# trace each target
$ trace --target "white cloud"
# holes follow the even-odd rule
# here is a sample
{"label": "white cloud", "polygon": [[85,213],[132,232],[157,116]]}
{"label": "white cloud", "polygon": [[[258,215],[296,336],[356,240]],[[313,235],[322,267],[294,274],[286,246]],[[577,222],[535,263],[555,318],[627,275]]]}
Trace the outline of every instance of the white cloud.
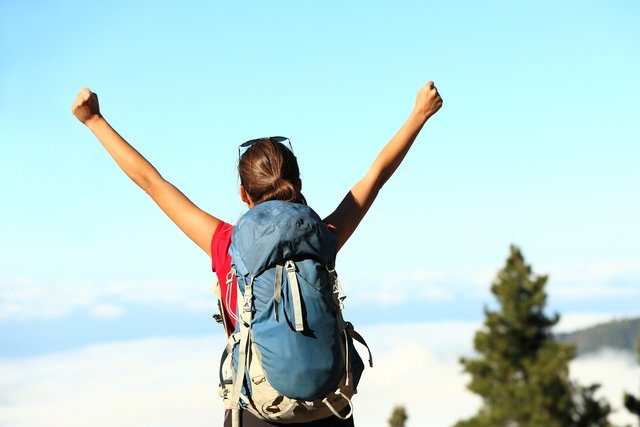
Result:
{"label": "white cloud", "polygon": [[0,321],[12,319],[53,319],[63,317],[75,311],[85,310],[93,317],[107,319],[120,317],[128,305],[135,304],[175,310],[203,312],[210,312],[215,305],[215,297],[211,291],[208,283],[191,284],[187,283],[137,281],[113,283],[37,282],[5,279],[0,279]]}
{"label": "white cloud", "polygon": [[[378,270],[343,273],[345,287],[352,303],[359,304],[374,304],[380,306],[402,305],[411,302],[419,301],[442,302],[453,301],[461,298],[468,299],[486,300],[489,294],[490,286],[501,266],[473,267],[456,266],[456,268],[442,268],[438,270],[395,270],[390,273]],[[552,265],[535,272],[537,274],[546,274],[550,276],[547,291],[554,302],[571,301],[599,301],[603,299],[640,299],[640,261],[631,260],[614,262],[572,263]]]}
{"label": "white cloud", "polygon": [[636,260],[623,260],[621,261],[606,261],[591,263],[574,263],[551,266],[550,273],[557,279],[562,282],[599,281],[605,281],[620,276],[627,276],[640,277],[640,261]]}
{"label": "white cloud", "polygon": [[[84,310],[98,316],[105,314],[104,309],[95,309],[101,306],[111,306],[111,316],[123,313],[128,305],[140,305],[186,311],[209,312],[215,307],[215,298],[208,287],[213,280],[212,274],[209,282],[186,283],[182,282],[132,281],[115,283],[39,282],[0,278],[0,321],[11,319],[46,319],[62,317],[74,311]],[[398,269],[391,270],[377,269],[362,271],[341,271],[341,279],[350,304],[357,306],[401,307],[414,302],[442,303],[460,301],[477,301],[479,306],[489,300],[489,288],[499,267],[463,267],[427,270],[415,269],[406,271]],[[547,266],[537,273],[551,275],[547,290],[553,303],[569,302],[574,303],[593,304],[604,300],[640,300],[640,261],[622,261],[618,262],[580,263]]]}
{"label": "white cloud", "polygon": [[466,289],[465,293],[473,290],[474,286],[469,286],[468,275],[463,280],[459,271],[448,275],[444,272],[418,270],[408,271],[399,270],[386,273],[376,271],[341,274],[341,281],[351,304],[361,305],[392,306],[398,306],[413,302],[425,301],[436,302],[444,302],[453,301],[462,288]]}
{"label": "white cloud", "polygon": [[472,353],[473,338],[476,331],[482,326],[480,322],[448,321],[436,321],[432,322],[424,322],[390,323],[367,326],[360,328],[356,325],[356,329],[364,336],[374,353],[374,358],[395,350],[401,345],[417,343],[428,350],[432,356],[443,362],[457,361],[458,357]]}
{"label": "white cloud", "polygon": [[[387,427],[386,421],[395,405],[405,405],[409,416],[407,427],[438,426],[450,426],[460,419],[471,416],[479,407],[480,399],[466,390],[468,378],[463,372],[457,358],[471,352],[473,334],[480,325],[475,322],[442,322],[386,324],[364,327],[360,331],[372,349],[375,368],[365,370],[359,393],[356,399],[356,425]],[[360,351],[361,355],[365,358],[367,353]]]}
{"label": "white cloud", "polygon": [[602,384],[596,396],[606,398],[614,411],[609,421],[617,425],[634,425],[638,419],[624,409],[622,397],[624,391],[637,395],[640,388],[640,367],[632,353],[613,350],[604,350],[598,353],[585,356],[574,360],[570,366],[571,377],[584,386],[596,383]]}
{"label": "white cloud", "polygon": [[116,319],[122,317],[124,311],[123,307],[110,304],[100,304],[90,309],[90,314],[94,317],[100,319]]}
{"label": "white cloud", "polygon": [[216,362],[222,336],[191,339],[151,339],[122,343],[102,344],[67,352],[22,359],[0,361],[0,424],[15,427],[43,425],[73,427],[78,426],[174,426],[178,425],[199,426],[222,425],[222,407],[217,396]]}
{"label": "white cloud", "polygon": [[355,400],[356,410],[356,424],[367,426],[387,426],[386,421],[395,405],[404,405],[409,416],[408,427],[437,426],[450,426],[458,420],[471,416],[476,412],[480,404],[480,399],[465,390],[468,377],[461,373],[461,368],[456,360],[438,360],[428,349],[416,342],[407,342],[398,345],[391,351],[378,356],[373,370],[366,372],[359,394]]}
{"label": "white cloud", "polygon": [[[179,425],[200,426],[222,425],[222,406],[217,393],[217,363],[223,340],[221,336],[208,336],[203,338],[154,339],[96,345],[72,351],[29,358],[0,361],[0,424],[16,427],[43,425],[73,427],[91,425],[96,427],[119,426],[151,426],[158,427]],[[461,416],[473,413],[479,400],[464,390],[466,378],[461,374],[456,355],[449,351],[443,351],[443,347],[461,348],[467,346],[474,324],[444,323],[375,326],[362,329],[374,352],[375,368],[365,370],[359,393],[354,400],[357,424],[375,427],[387,427],[386,420],[395,404],[405,404],[411,417],[408,426],[422,426],[420,419],[430,419],[431,426],[447,426]]]}
{"label": "white cloud", "polygon": [[[0,359],[0,425],[23,427],[38,425],[76,427],[84,426],[109,427],[116,425],[123,427],[188,425],[192,427],[222,425],[222,406],[217,391],[217,366],[223,342],[221,335],[196,338],[164,338],[95,345],[71,351],[21,359]],[[408,427],[445,427],[476,412],[481,400],[466,390],[467,378],[458,362],[458,357],[471,351],[472,336],[479,324],[471,322],[430,322],[370,326],[360,329],[374,351],[374,368],[365,370],[358,395],[354,398],[356,425],[372,427],[387,427],[386,421],[395,405],[405,405],[409,414]],[[571,365],[571,376],[585,385],[595,382],[603,383],[601,395],[606,396],[614,407],[620,408],[622,390],[637,391],[640,384],[640,369],[630,355],[613,352],[604,352],[597,355],[575,360]],[[618,423],[629,422],[629,415],[620,410],[613,420]]]}
{"label": "white cloud", "polygon": [[552,294],[554,299],[575,301],[584,300],[612,299],[616,298],[623,299],[636,299],[640,301],[640,261],[634,260],[626,261],[564,264],[550,267],[548,272],[550,277],[548,292]]}

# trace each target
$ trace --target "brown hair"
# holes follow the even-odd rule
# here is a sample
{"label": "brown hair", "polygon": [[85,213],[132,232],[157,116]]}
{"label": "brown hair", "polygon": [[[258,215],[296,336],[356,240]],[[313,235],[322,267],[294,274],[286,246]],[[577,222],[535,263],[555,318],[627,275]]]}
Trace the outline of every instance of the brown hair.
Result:
{"label": "brown hair", "polygon": [[247,149],[239,159],[238,170],[241,184],[255,205],[268,200],[279,200],[305,204],[307,203],[301,192],[301,183],[299,169],[296,156],[284,145],[267,137],[256,142]]}

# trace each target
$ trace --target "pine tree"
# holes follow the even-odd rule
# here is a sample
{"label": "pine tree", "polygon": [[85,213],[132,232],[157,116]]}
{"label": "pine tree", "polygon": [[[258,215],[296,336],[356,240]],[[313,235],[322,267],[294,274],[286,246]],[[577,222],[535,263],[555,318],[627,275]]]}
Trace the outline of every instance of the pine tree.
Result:
{"label": "pine tree", "polygon": [[576,427],[609,426],[607,418],[611,411],[610,405],[603,399],[599,399],[595,398],[595,394],[600,386],[599,384],[595,384],[585,387],[575,385],[575,395],[574,422],[571,426]]}
{"label": "pine tree", "polygon": [[396,406],[393,410],[392,414],[388,422],[390,427],[404,427],[405,423],[408,418],[404,406]]}
{"label": "pine tree", "polygon": [[[626,393],[624,395],[624,404],[628,411],[636,415],[640,419],[640,397],[636,397],[630,394]],[[637,344],[638,361],[640,364],[640,339]]]}
{"label": "pine tree", "polygon": [[499,309],[494,311],[485,308],[486,318],[483,329],[476,333],[474,347],[481,357],[474,359],[461,358],[465,371],[471,375],[471,381],[467,388],[483,397],[483,405],[478,413],[470,419],[458,422],[456,427],[484,427],[507,426],[512,427],[535,426],[555,427],[582,426],[605,426],[610,409],[606,403],[593,398],[594,388],[576,389],[569,380],[568,364],[575,354],[573,345],[561,344],[553,337],[551,329],[559,320],[559,316],[548,317],[544,312],[547,298],[545,291],[547,276],[534,276],[525,261],[519,249],[512,246],[506,265],[498,274],[490,289],[498,301]]}

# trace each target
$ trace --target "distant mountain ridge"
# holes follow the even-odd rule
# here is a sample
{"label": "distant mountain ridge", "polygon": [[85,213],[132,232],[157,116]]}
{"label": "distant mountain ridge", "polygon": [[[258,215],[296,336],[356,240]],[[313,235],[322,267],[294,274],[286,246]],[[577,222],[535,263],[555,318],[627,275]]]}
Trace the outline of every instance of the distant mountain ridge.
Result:
{"label": "distant mountain ridge", "polygon": [[562,342],[571,343],[576,345],[578,355],[582,355],[600,350],[605,348],[609,348],[627,351],[635,354],[637,343],[640,338],[640,317],[638,318],[616,320],[600,324],[587,328],[568,333],[560,333],[555,335],[557,339]]}

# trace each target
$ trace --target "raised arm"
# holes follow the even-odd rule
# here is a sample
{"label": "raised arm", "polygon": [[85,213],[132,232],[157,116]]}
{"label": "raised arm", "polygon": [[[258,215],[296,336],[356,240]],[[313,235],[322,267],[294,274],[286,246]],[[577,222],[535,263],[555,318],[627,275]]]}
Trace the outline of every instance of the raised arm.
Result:
{"label": "raised arm", "polygon": [[419,89],[414,108],[406,121],[396,134],[382,149],[364,177],[354,185],[333,213],[324,220],[333,227],[338,241],[338,250],[343,246],[355,230],[376,198],[380,190],[401,163],[426,121],[439,110],[442,105],[442,100],[433,82],[429,81],[426,85]]}
{"label": "raised arm", "polygon": [[199,208],[174,186],[163,178],[151,164],[113,129],[100,113],[97,95],[85,87],[78,94],[72,106],[72,113],[92,131],[124,173],[146,192],[177,226],[195,243],[209,255],[211,238],[220,221]]}

